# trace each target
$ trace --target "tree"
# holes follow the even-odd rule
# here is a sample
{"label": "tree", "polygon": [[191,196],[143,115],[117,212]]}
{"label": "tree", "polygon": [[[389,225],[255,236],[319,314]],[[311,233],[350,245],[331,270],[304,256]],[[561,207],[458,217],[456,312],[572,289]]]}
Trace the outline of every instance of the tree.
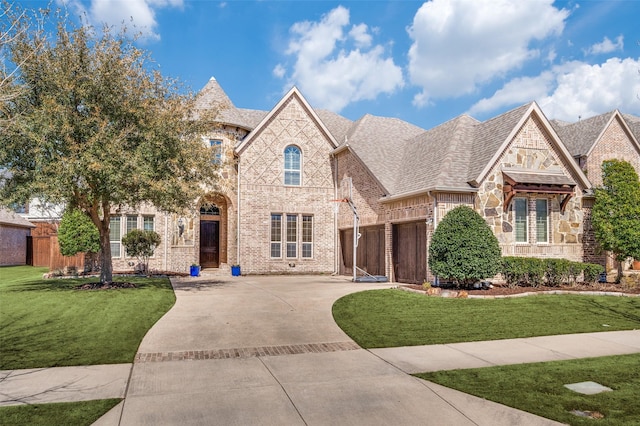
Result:
{"label": "tree", "polygon": [[497,239],[483,218],[471,208],[466,206],[459,206],[447,213],[439,224],[433,235],[429,250],[429,267],[433,273],[443,278],[452,280],[459,285],[467,286],[483,279],[494,276],[499,272],[501,263],[501,251]]}
{"label": "tree", "polygon": [[156,247],[160,244],[161,240],[159,234],[154,231],[134,229],[130,231],[123,237],[122,242],[126,250],[128,256],[136,257],[142,264],[144,272],[149,273],[148,265],[149,259],[153,254]]}
{"label": "tree", "polygon": [[87,215],[76,209],[66,210],[61,219],[58,231],[58,240],[61,252],[65,256],[72,256],[78,253],[97,253],[100,249],[100,236],[97,228]]}
{"label": "tree", "polygon": [[206,118],[213,112],[195,111],[195,99],[177,80],[164,78],[154,67],[149,54],[135,46],[135,37],[129,37],[125,29],[115,35],[106,26],[100,33],[88,26],[79,26],[59,11],[52,15],[57,31],[50,35],[45,30],[23,31],[29,23],[23,20],[13,27],[7,43],[8,60],[20,66],[14,80],[23,87],[18,98],[2,103],[0,113],[7,123],[0,135],[0,167],[8,171],[0,187],[0,203],[7,204],[37,196],[46,201],[78,209],[88,216],[99,230],[102,255],[100,281],[112,282],[112,268],[109,228],[112,211],[121,206],[136,207],[145,202],[153,204],[162,211],[173,212],[189,208],[207,186],[215,183],[215,168],[210,161],[211,156],[201,137],[213,125]]}
{"label": "tree", "polygon": [[616,282],[620,282],[622,275],[622,262],[629,257],[640,259],[640,181],[638,175],[632,166],[627,161],[607,160],[602,163],[602,172],[603,186],[595,189],[595,201],[592,211],[592,223],[596,240],[602,249],[612,252],[618,264],[618,274]]}

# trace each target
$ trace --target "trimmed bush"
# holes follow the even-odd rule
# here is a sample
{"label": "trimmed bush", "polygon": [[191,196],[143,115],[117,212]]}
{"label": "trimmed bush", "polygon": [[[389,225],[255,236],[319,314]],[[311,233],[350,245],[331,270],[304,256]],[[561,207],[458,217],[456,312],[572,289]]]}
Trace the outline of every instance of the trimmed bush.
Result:
{"label": "trimmed bush", "polygon": [[143,272],[149,273],[148,263],[150,258],[153,254],[155,249],[160,243],[161,239],[158,233],[150,230],[145,230],[133,229],[126,234],[122,239],[122,243],[126,250],[127,255],[138,258],[142,266]]}
{"label": "trimmed bush", "polygon": [[467,286],[483,279],[495,276],[500,270],[501,252],[497,239],[483,218],[471,208],[466,206],[459,206],[450,211],[439,224],[434,233],[429,250],[429,267],[434,274],[454,282],[458,285]]}
{"label": "trimmed bush", "polygon": [[571,261],[564,259],[545,259],[544,262],[546,266],[546,281],[548,286],[558,286],[564,283],[568,283],[570,279],[571,271]]}
{"label": "trimmed bush", "polygon": [[583,271],[583,281],[586,283],[593,284],[597,283],[599,279],[599,275],[604,272],[604,268],[602,265],[590,263],[585,263]]}
{"label": "trimmed bush", "polygon": [[61,219],[58,231],[58,240],[60,247],[60,251],[63,256],[72,256],[78,253],[96,253],[100,250],[99,231],[89,217],[78,209],[71,209],[65,211]]}

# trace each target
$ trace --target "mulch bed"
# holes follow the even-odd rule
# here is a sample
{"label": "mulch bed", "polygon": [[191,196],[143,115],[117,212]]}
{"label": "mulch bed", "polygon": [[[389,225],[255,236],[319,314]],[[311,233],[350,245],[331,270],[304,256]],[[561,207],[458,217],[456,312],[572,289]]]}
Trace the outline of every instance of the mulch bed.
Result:
{"label": "mulch bed", "polygon": [[76,290],[102,290],[115,289],[132,288],[136,288],[136,284],[129,282],[117,282],[105,283],[95,282],[93,283],[87,283],[80,286],[75,287]]}
{"label": "mulch bed", "polygon": [[[523,287],[519,286],[514,288],[510,288],[506,285],[494,284],[492,288],[484,290],[465,290],[469,295],[486,296],[502,296],[515,295],[525,293],[552,291],[592,292],[610,292],[632,294],[640,294],[640,286],[636,286],[631,288],[617,284],[610,283],[586,284],[578,284],[552,287],[545,286],[537,287]],[[406,284],[402,284],[401,287],[409,288],[415,290],[426,292],[421,285]]]}

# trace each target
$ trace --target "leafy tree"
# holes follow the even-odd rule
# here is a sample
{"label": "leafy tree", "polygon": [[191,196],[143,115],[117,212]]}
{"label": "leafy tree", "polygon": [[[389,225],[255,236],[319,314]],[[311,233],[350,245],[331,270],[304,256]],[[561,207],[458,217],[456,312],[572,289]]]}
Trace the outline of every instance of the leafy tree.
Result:
{"label": "leafy tree", "polygon": [[97,228],[88,216],[76,209],[66,210],[61,219],[58,231],[58,240],[61,252],[65,256],[72,256],[78,253],[97,253],[100,249],[100,236]]}
{"label": "leafy tree", "polygon": [[148,265],[149,259],[153,254],[156,247],[160,244],[161,240],[159,234],[154,231],[134,229],[130,231],[123,237],[122,242],[126,250],[127,255],[138,258],[138,259],[143,266],[143,269],[147,274],[149,270]]}
{"label": "leafy tree", "polygon": [[616,282],[620,282],[622,275],[622,262],[629,257],[640,259],[640,181],[638,175],[632,166],[627,161],[607,160],[602,163],[602,172],[603,186],[595,189],[595,201],[592,211],[592,223],[597,241],[604,250],[611,251],[618,263],[618,274]]}
{"label": "leafy tree", "polygon": [[8,171],[0,183],[0,203],[7,204],[37,196],[46,201],[78,209],[88,216],[99,230],[101,251],[101,282],[112,282],[112,268],[109,228],[111,213],[119,206],[136,207],[147,201],[163,211],[174,212],[189,208],[207,186],[215,182],[215,168],[210,161],[210,153],[200,137],[213,125],[207,118],[214,111],[196,111],[194,95],[185,92],[177,80],[164,78],[154,67],[149,54],[135,46],[135,37],[129,37],[125,30],[116,34],[106,27],[99,32],[91,27],[75,24],[66,16],[59,12],[52,15],[57,30],[53,35],[20,19],[12,29],[5,45],[10,63],[21,65],[14,77],[22,89],[19,97],[1,104],[0,121],[6,122],[0,136],[0,168]]}
{"label": "leafy tree", "polygon": [[471,208],[466,206],[459,206],[448,212],[438,225],[433,235],[429,250],[429,267],[433,273],[443,278],[452,280],[459,285],[467,286],[482,279],[496,275],[500,271],[501,261],[501,251],[497,239],[483,218]]}

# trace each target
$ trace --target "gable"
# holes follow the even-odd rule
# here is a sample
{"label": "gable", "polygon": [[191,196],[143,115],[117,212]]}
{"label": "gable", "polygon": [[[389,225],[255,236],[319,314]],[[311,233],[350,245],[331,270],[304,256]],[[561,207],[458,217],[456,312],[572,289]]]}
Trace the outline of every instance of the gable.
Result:
{"label": "gable", "polygon": [[639,175],[640,173],[640,148],[634,136],[629,129],[620,115],[616,114],[603,131],[600,136],[587,154],[586,171],[588,177],[592,185],[597,186],[602,185],[602,180],[601,165],[603,161],[613,159],[623,160],[629,162],[634,168]]}
{"label": "gable", "polygon": [[303,186],[325,187],[332,184],[332,179],[329,155],[334,147],[333,142],[323,126],[301,98],[294,95],[286,98],[268,115],[258,127],[246,137],[236,149],[242,168],[242,175],[254,184],[271,185],[281,185],[283,181],[284,159],[284,151],[287,146],[294,145],[302,151],[302,178]]}

